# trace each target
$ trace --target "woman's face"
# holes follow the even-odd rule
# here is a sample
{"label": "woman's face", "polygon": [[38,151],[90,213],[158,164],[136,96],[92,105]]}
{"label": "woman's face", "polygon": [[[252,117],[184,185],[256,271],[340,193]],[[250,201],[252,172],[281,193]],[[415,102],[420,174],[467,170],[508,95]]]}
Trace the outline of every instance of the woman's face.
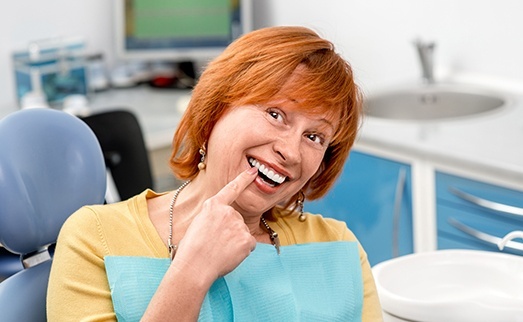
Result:
{"label": "woman's face", "polygon": [[251,167],[259,168],[257,177],[238,198],[233,206],[244,215],[258,215],[278,204],[287,200],[301,189],[317,171],[338,125],[338,120],[318,113],[305,113],[298,99],[283,96],[262,105],[249,105],[233,107],[221,117],[213,129],[207,144],[206,173],[213,185],[220,187],[231,181],[241,172]]}

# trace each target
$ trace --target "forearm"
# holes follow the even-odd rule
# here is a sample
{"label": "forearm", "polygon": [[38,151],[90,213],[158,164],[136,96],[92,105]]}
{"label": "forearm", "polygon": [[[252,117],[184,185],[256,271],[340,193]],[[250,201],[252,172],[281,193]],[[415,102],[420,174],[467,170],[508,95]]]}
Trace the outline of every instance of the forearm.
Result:
{"label": "forearm", "polygon": [[178,321],[197,321],[203,301],[213,282],[212,278],[205,278],[199,271],[192,268],[181,261],[175,259],[169,268],[151,301],[141,321],[162,321],[169,320],[174,318]]}

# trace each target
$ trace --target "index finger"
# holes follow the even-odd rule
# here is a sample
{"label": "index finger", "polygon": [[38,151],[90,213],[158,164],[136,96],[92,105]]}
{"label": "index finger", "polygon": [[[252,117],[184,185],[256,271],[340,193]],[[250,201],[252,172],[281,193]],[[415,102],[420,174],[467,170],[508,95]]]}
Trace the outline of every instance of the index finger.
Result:
{"label": "index finger", "polygon": [[224,186],[213,198],[218,200],[218,201],[228,205],[231,205],[238,197],[256,177],[257,172],[258,172],[257,168],[253,167],[241,173],[234,179]]}

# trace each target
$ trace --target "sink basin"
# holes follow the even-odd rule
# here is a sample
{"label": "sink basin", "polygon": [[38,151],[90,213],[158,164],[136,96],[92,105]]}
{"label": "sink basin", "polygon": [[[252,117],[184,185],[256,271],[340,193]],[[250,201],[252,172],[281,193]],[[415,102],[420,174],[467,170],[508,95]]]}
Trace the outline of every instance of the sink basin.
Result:
{"label": "sink basin", "polygon": [[523,319],[523,257],[508,254],[469,250],[441,250],[432,252],[418,253],[400,257],[377,264],[372,268],[375,278],[378,292],[385,316],[393,316],[410,321],[457,321],[461,322],[472,321],[519,321]]}
{"label": "sink basin", "polygon": [[415,120],[419,121],[428,120],[441,120],[468,117],[483,114],[497,110],[504,106],[507,101],[501,95],[473,87],[458,85],[431,84],[433,85],[422,85],[384,92],[370,97],[365,101],[365,114],[374,117],[395,120]]}

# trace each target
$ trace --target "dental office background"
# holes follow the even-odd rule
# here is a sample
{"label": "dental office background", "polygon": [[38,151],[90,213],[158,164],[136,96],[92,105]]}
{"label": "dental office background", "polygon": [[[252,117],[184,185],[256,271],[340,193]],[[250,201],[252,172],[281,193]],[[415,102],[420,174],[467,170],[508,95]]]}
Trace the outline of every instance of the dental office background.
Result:
{"label": "dental office background", "polygon": [[[276,25],[303,25],[312,28],[335,43],[338,49],[352,64],[359,82],[366,93],[392,85],[421,82],[421,71],[413,44],[414,39],[436,42],[435,71],[436,81],[456,80],[502,87],[523,94],[523,2],[519,0],[289,0],[253,0],[254,18],[254,28]],[[86,51],[103,53],[104,62],[109,69],[117,62],[113,49],[112,0],[20,0],[16,1],[4,1],[0,6],[0,117],[17,109],[17,102],[13,66],[11,57],[13,50],[25,48],[30,41],[60,36],[80,36],[85,39]]]}

